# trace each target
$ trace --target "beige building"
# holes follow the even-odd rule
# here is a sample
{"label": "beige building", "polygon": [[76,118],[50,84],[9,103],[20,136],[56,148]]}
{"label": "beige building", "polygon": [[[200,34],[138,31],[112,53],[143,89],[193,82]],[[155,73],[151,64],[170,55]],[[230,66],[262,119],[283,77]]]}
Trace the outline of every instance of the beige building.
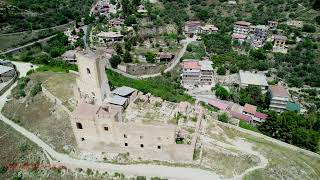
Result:
{"label": "beige building", "polygon": [[202,86],[213,86],[214,82],[213,77],[214,71],[213,73],[212,61],[206,60],[201,61],[192,59],[187,59],[183,61],[182,66],[182,83],[184,87],[188,89],[191,88]]}
{"label": "beige building", "polygon": [[105,45],[114,44],[112,43],[117,42],[122,41],[122,40],[124,36],[119,32],[114,32],[111,31],[107,32],[101,32],[96,35],[97,39],[100,44]]}
{"label": "beige building", "polygon": [[181,138],[179,128],[175,125],[163,123],[153,124],[149,124],[141,122],[137,122],[123,118],[123,114],[128,106],[136,100],[138,96],[137,90],[129,87],[120,87],[111,92],[108,83],[107,77],[105,71],[105,62],[94,55],[89,53],[78,53],[77,57],[79,69],[79,75],[77,79],[77,86],[75,90],[77,101],[77,106],[71,115],[71,123],[76,139],[79,148],[86,151],[102,153],[129,153],[130,157],[146,159],[150,159],[172,161],[191,161],[192,159],[196,140],[195,136],[191,144],[176,144],[176,139]]}
{"label": "beige building", "polygon": [[283,112],[286,110],[288,102],[289,102],[289,94],[287,90],[286,90],[284,86],[280,85],[274,85],[269,88],[270,95],[271,95],[270,109],[271,110],[278,112]]}
{"label": "beige building", "polygon": [[275,35],[274,38],[273,52],[287,53],[287,49],[285,45],[286,41],[287,41],[287,37],[285,36],[279,35]]}
{"label": "beige building", "polygon": [[302,28],[304,23],[302,22],[304,21],[289,20],[291,21],[287,21],[287,25],[292,26],[299,28]]}

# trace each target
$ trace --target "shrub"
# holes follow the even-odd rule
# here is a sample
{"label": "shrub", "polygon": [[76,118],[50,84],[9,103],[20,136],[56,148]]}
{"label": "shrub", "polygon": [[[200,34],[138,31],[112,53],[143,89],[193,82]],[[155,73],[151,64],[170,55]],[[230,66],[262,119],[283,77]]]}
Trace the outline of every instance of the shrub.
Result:
{"label": "shrub", "polygon": [[226,75],[226,68],[223,66],[219,66],[221,67],[218,67],[217,73],[219,74],[217,75]]}
{"label": "shrub", "polygon": [[224,112],[224,113],[218,115],[218,120],[222,122],[228,123],[229,122],[229,118],[227,114],[227,113]]}
{"label": "shrub", "polygon": [[6,168],[8,167],[3,166],[1,167],[0,168],[0,174],[2,174],[6,173],[8,169]]}
{"label": "shrub", "polygon": [[37,82],[32,88],[30,92],[31,96],[35,96],[36,95],[40,92],[42,91],[41,83],[39,82]]}
{"label": "shrub", "polygon": [[255,127],[248,123],[244,121],[240,120],[239,123],[239,127],[250,130],[257,132],[259,132],[259,130]]}
{"label": "shrub", "polygon": [[121,59],[119,55],[112,55],[112,57],[110,59],[110,63],[112,68],[117,68],[117,66],[121,63]]}
{"label": "shrub", "polygon": [[156,54],[151,52],[147,52],[145,55],[146,61],[152,63],[154,63],[155,62]]}
{"label": "shrub", "polygon": [[222,86],[218,86],[215,91],[215,95],[221,99],[223,100],[227,100],[229,96],[229,94],[227,90]]}
{"label": "shrub", "polygon": [[303,25],[302,30],[302,31],[310,33],[312,33],[316,32],[316,28],[312,25],[307,24]]}

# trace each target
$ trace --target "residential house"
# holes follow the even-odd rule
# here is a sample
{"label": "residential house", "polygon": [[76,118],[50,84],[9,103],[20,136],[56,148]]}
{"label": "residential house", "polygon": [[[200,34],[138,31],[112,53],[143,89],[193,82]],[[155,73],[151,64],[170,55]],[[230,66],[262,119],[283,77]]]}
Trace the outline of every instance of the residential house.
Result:
{"label": "residential house", "polygon": [[275,35],[274,38],[273,52],[287,53],[287,49],[285,45],[286,41],[287,41],[287,37],[285,36],[279,35]]}
{"label": "residential house", "polygon": [[[73,44],[80,38],[76,33],[80,31],[77,29],[73,30],[69,29],[66,29],[68,30],[63,33],[68,37],[68,42],[71,44]],[[75,31],[75,35],[74,33]]]}
{"label": "residential house", "polygon": [[287,21],[287,25],[292,26],[299,28],[302,28],[304,23],[302,22],[304,21],[289,20],[291,21]]}
{"label": "residential house", "polygon": [[212,66],[213,62],[209,60],[202,60],[204,61],[199,61],[201,71],[200,72],[200,85],[202,86],[207,85],[212,86],[213,84],[213,79],[214,71]]}
{"label": "residential house", "polygon": [[252,123],[252,117],[248,115],[233,111],[230,111],[230,113],[231,117],[245,121],[249,123]]}
{"label": "residential house", "polygon": [[65,52],[62,56],[62,60],[63,60],[71,64],[76,64],[77,60],[76,59],[76,50],[69,50]]}
{"label": "residential house", "polygon": [[252,119],[251,124],[255,125],[259,124],[267,119],[268,116],[265,114],[257,111],[257,107],[253,105],[249,104],[245,104],[243,111],[243,115],[244,114],[248,116],[251,116]]}
{"label": "residential house", "polygon": [[182,79],[182,83],[186,88],[187,86],[192,87],[196,86],[200,83],[200,79],[201,67],[198,62],[197,60],[186,60],[182,62],[183,66],[182,72],[183,70]]}
{"label": "residential house", "polygon": [[253,73],[248,71],[244,71],[240,70],[239,72],[240,80],[240,87],[244,88],[250,85],[253,85],[261,87],[262,90],[267,90],[268,86],[267,79],[266,81],[266,76],[263,74],[257,73]]}
{"label": "residential house", "polygon": [[199,21],[188,21],[185,23],[185,26],[184,30],[187,34],[192,35],[197,34],[199,30],[200,25],[201,27],[201,22]]}
{"label": "residential house", "polygon": [[278,25],[278,21],[268,21],[268,29],[272,31],[276,30]]}
{"label": "residential house", "polygon": [[156,58],[158,62],[169,62],[175,57],[172,53],[166,52],[160,52],[157,56]]}
{"label": "residential house", "polygon": [[187,60],[183,61],[183,68],[182,81],[183,85],[187,88],[191,87],[206,86],[212,86],[213,84],[213,72],[212,63],[213,62],[204,60],[205,61],[191,60]]}
{"label": "residential house", "polygon": [[210,99],[208,102],[208,104],[218,109],[223,111],[227,111],[229,107],[228,104],[224,103],[221,101],[217,99]]}
{"label": "residential house", "polygon": [[268,33],[268,27],[264,25],[258,25],[257,27],[256,25],[255,32],[253,38],[251,42],[251,46],[255,47],[256,48],[261,48],[264,44],[267,39]]}
{"label": "residential house", "polygon": [[251,23],[250,22],[242,21],[237,21],[236,23],[235,21],[233,32],[235,34],[239,34],[248,35],[250,30]]}
{"label": "residential house", "polygon": [[125,20],[121,18],[115,18],[117,19],[112,19],[109,21],[109,25],[112,27],[117,28],[121,28],[122,25],[123,27],[124,23]]}
{"label": "residential house", "polygon": [[143,14],[145,14],[149,11],[146,10],[144,5],[139,5],[138,8],[137,12]]}
{"label": "residential house", "polygon": [[206,33],[204,34],[214,33],[218,32],[218,28],[213,25],[206,25],[204,26],[200,26],[198,32],[199,33]]}
{"label": "residential house", "polygon": [[286,90],[284,86],[280,85],[272,85],[274,86],[270,86],[269,89],[271,101],[270,102],[269,109],[275,111],[279,113],[284,111],[287,109],[287,105],[289,101],[289,94],[287,90]]}
{"label": "residential house", "polygon": [[101,44],[111,44],[118,41],[122,41],[123,37],[123,35],[119,32],[114,32],[108,31],[110,32],[99,32],[101,33],[97,34],[98,42]]}

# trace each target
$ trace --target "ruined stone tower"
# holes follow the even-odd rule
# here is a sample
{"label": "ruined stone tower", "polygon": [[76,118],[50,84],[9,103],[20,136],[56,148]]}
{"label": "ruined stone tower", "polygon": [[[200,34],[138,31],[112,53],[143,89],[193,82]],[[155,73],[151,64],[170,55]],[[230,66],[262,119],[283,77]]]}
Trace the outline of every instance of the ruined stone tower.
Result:
{"label": "ruined stone tower", "polygon": [[109,99],[110,93],[110,89],[105,71],[106,61],[99,58],[91,52],[78,52],[76,55],[77,62],[79,70],[79,76],[76,81],[77,85],[75,92],[77,99],[77,103],[85,102],[86,103],[96,105],[103,105],[105,100]]}

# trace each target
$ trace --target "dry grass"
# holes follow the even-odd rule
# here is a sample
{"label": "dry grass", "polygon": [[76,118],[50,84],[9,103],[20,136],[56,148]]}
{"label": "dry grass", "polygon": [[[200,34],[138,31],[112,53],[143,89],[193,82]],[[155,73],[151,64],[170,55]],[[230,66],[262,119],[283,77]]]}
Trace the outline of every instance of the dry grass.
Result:
{"label": "dry grass", "polygon": [[[68,114],[60,108],[56,106],[48,99],[41,93],[40,93],[33,97],[27,95],[25,98],[17,99],[12,99],[6,103],[2,112],[5,116],[19,124],[32,132],[36,134],[43,140],[53,147],[56,150],[60,152],[65,152],[69,153],[75,149],[75,140],[70,123]],[[28,85],[31,88],[32,84],[38,81],[43,82],[54,74],[48,73],[36,73],[31,76],[31,80]],[[27,89],[25,94],[29,94]]]}
{"label": "dry grass", "polygon": [[56,73],[46,80],[43,84],[43,86],[55,96],[62,101],[65,106],[71,110],[75,109],[74,105],[71,104],[69,100],[74,97],[73,90],[73,86],[74,86],[76,82],[76,78],[73,74],[61,73]]}
{"label": "dry grass", "polygon": [[245,176],[245,179],[298,179],[320,179],[320,158],[317,158],[306,155],[303,153],[296,151],[277,145],[265,140],[248,134],[242,133],[234,129],[219,126],[224,130],[224,134],[233,139],[236,137],[240,137],[253,145],[253,150],[254,150],[260,153],[268,159],[268,164],[266,168],[257,170],[254,171]]}

